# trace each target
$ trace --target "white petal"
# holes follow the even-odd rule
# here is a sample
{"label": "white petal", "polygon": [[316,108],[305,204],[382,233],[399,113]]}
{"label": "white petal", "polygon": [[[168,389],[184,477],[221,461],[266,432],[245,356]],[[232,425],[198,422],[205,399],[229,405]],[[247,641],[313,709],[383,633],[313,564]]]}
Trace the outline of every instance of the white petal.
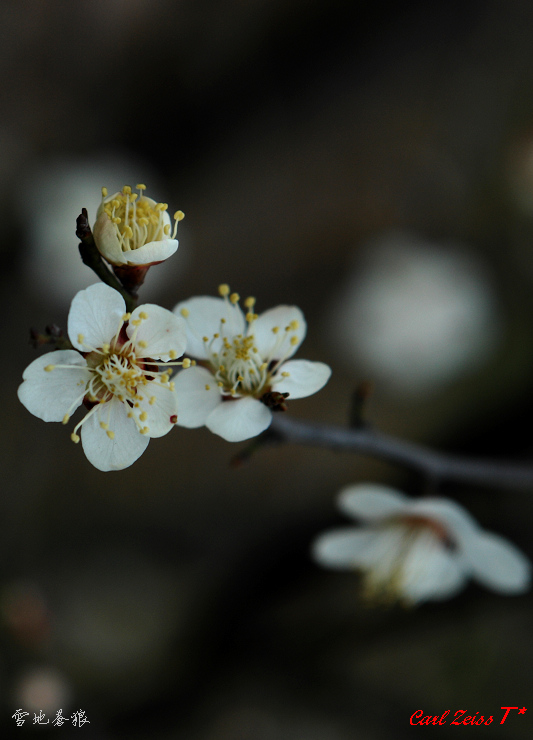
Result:
{"label": "white petal", "polygon": [[174,239],[166,239],[164,240],[150,242],[136,249],[122,253],[123,263],[133,266],[148,265],[161,262],[165,260],[176,252],[178,248],[178,241]]}
{"label": "white petal", "polygon": [[341,511],[362,521],[377,521],[391,517],[403,512],[409,500],[405,495],[394,489],[379,484],[369,483],[348,486],[341,491],[337,500],[337,504]]}
{"label": "white petal", "polygon": [[[200,296],[178,303],[173,310],[176,315],[181,316],[182,308],[189,312],[186,318],[187,334],[187,352],[190,356],[200,359],[208,359],[203,338],[207,337],[210,341],[215,333],[226,337],[231,341],[234,336],[245,333],[246,323],[243,313],[238,305],[231,304],[228,300],[209,296]],[[222,339],[217,339],[211,344],[212,350],[217,353],[221,345]],[[221,324],[221,319],[225,319],[225,324]]]}
{"label": "white petal", "polygon": [[[115,290],[103,283],[97,283],[77,293],[72,302],[68,318],[68,335],[73,345],[79,350],[86,351],[90,348],[100,348],[114,337],[121,325],[123,316],[125,312],[125,303],[123,297]],[[83,342],[79,342],[79,335],[83,336]]]}
{"label": "white petal", "polygon": [[469,540],[464,542],[462,546],[463,555],[470,566],[474,578],[485,586],[499,593],[506,594],[522,593],[529,588],[531,575],[531,563],[522,552],[506,539],[494,533],[488,532],[482,532],[472,536]]}
{"label": "white petal", "polygon": [[425,537],[423,532],[414,542],[406,555],[403,566],[402,592],[413,604],[428,600],[440,600],[452,597],[465,585],[466,575],[457,554],[448,550],[438,541],[433,533],[428,530]]}
{"label": "white petal", "polygon": [[[268,362],[272,360],[285,360],[294,354],[305,337],[307,326],[302,312],[298,307],[282,305],[263,312],[251,326],[249,333],[254,335],[256,345],[259,353],[264,360]],[[297,328],[285,331],[293,321],[297,322]],[[295,335],[298,341],[291,345],[291,340]],[[277,327],[277,333],[271,331]]]}
{"label": "white petal", "polygon": [[[176,316],[170,311],[154,304],[147,304],[137,307],[132,313],[130,321],[125,329],[129,338],[135,335],[135,352],[138,357],[148,357],[165,361],[169,360],[171,351],[175,352],[175,358],[182,356],[185,352],[186,342],[186,330],[183,318]],[[143,320],[137,328],[132,322],[138,320],[141,313],[147,314],[147,318]],[[145,348],[140,344],[145,343]]]}
{"label": "white petal", "polygon": [[[64,416],[74,403],[78,399],[75,409],[81,404],[84,390],[91,376],[84,358],[77,352],[73,350],[62,350],[45,354],[32,362],[25,370],[23,374],[24,382],[19,386],[18,393],[19,400],[32,414],[45,421],[62,421]],[[47,365],[68,365],[68,368],[56,368],[50,371],[43,370]]]}
{"label": "white petal", "polygon": [[338,529],[326,532],[319,536],[312,545],[312,556],[320,565],[337,569],[361,568],[366,569],[373,563],[372,555],[376,538],[380,537],[380,533],[369,530],[351,528]]}
{"label": "white petal", "polygon": [[[129,466],[141,456],[149,442],[149,436],[140,434],[135,421],[127,416],[129,407],[114,398],[110,402],[100,405],[96,412],[88,418],[81,428],[82,445],[88,460],[100,471],[120,470]],[[101,428],[100,422],[108,424],[109,430],[114,433],[114,438],[110,439],[105,430]]]}
{"label": "white petal", "polygon": [[238,399],[222,402],[209,415],[206,421],[206,426],[214,433],[231,442],[238,442],[258,435],[270,425],[272,416],[271,411],[263,403],[251,397],[246,397]]}
{"label": "white petal", "polygon": [[170,417],[177,417],[178,411],[178,398],[176,392],[171,390],[168,386],[159,384],[154,381],[143,387],[142,394],[143,400],[139,402],[139,412],[146,412],[147,416],[146,421],[140,421],[141,427],[147,426],[149,430],[148,435],[150,438],[154,438],[163,436],[171,430],[175,424]]}
{"label": "white petal", "polygon": [[124,265],[126,261],[124,257],[118,236],[116,227],[105,212],[100,212],[95,222],[92,230],[95,243],[99,251],[109,264],[120,266]]}
{"label": "white petal", "polygon": [[178,402],[178,425],[189,428],[195,428],[205,425],[207,418],[214,409],[222,403],[222,397],[212,374],[205,368],[197,366],[180,371],[174,381]]}
{"label": "white petal", "polygon": [[403,512],[407,515],[413,514],[419,516],[424,516],[443,525],[451,539],[460,547],[471,539],[472,535],[481,531],[480,527],[466,509],[451,499],[432,497],[410,500]]}
{"label": "white petal", "polygon": [[[284,393],[289,392],[289,400],[301,398],[309,396],[315,393],[325,385],[331,376],[331,370],[329,366],[323,363],[304,360],[292,360],[283,364],[276,374],[273,384],[273,389],[277,392]],[[289,377],[283,377],[281,373],[289,373]]]}

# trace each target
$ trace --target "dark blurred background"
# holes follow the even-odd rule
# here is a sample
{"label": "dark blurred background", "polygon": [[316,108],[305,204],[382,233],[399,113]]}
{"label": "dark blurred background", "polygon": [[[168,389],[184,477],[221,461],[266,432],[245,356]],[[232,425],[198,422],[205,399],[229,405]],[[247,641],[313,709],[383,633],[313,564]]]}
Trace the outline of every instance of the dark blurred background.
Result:
{"label": "dark blurred background", "polygon": [[[222,281],[243,295],[256,294],[258,311],[283,303],[300,305],[308,321],[308,336],[298,356],[330,363],[334,375],[322,393],[290,405],[289,413],[318,421],[346,424],[352,391],[362,379],[375,381],[367,417],[385,432],[462,454],[530,460],[533,395],[533,5],[527,0],[400,2],[332,0],[77,0],[3,0],[0,7],[0,236],[3,329],[0,528],[0,724],[3,734],[192,740],[374,740],[411,737],[409,718],[417,708],[438,716],[446,709],[496,716],[484,737],[530,738],[531,717],[513,714],[500,726],[501,705],[527,706],[531,691],[533,596],[503,598],[472,585],[452,601],[413,609],[372,609],[361,601],[358,575],[320,570],[308,556],[315,535],[345,521],[335,510],[336,492],[347,483],[378,480],[418,496],[426,490],[425,481],[396,467],[358,456],[291,447],[262,449],[238,469],[229,462],[245,445],[230,445],[204,429],[179,429],[152,443],[136,465],[118,474],[93,469],[60,424],[46,424],[28,414],[15,397],[23,369],[36,356],[27,331],[53,322],[64,327],[73,293],[96,280],[78,258],[73,222],[83,206],[93,218],[103,184],[111,191],[145,181],[149,195],[185,212],[177,256],[150,272],[142,298],[168,307],[195,294],[213,294]],[[533,493],[442,485],[439,492],[462,502],[484,526],[508,537],[532,558]],[[66,716],[82,708],[91,724],[34,727],[32,714],[42,709],[51,721],[60,706]],[[20,729],[11,716],[19,706],[31,714]],[[455,737],[453,727],[442,726],[440,737]]]}

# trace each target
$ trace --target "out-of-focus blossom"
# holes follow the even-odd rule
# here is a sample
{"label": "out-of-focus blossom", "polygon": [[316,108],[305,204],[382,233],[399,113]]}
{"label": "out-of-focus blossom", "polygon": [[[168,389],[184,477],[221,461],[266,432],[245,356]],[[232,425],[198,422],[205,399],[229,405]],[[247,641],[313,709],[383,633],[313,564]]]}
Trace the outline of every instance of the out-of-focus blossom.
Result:
{"label": "out-of-focus blossom", "polygon": [[175,253],[178,247],[178,242],[175,238],[179,221],[184,217],[181,211],[175,213],[175,224],[172,232],[167,203],[159,203],[143,194],[147,187],[141,183],[137,187],[140,193],[132,193],[131,187],[125,185],[120,192],[109,195],[106,187],[102,188],[102,202],[97,212],[97,216],[93,229],[94,240],[102,256],[112,265],[121,267],[126,265],[136,267],[153,265],[163,261]]}
{"label": "out-of-focus blossom", "polygon": [[456,245],[430,243],[410,234],[398,232],[386,235],[362,249],[360,265],[340,294],[327,331],[335,342],[333,349],[342,347],[342,359],[352,361],[358,368],[396,395],[414,395],[433,391],[483,363],[496,346],[500,324],[490,285],[480,265]]}
{"label": "out-of-focus blossom", "polygon": [[[53,668],[44,666],[29,670],[20,676],[14,688],[14,703],[32,713],[41,711],[48,716],[48,725],[52,725],[53,716],[60,707],[67,713],[72,700],[72,688],[65,677],[60,672]],[[30,717],[28,724],[33,724]]]}
{"label": "out-of-focus blossom", "polygon": [[68,319],[68,334],[74,348],[45,354],[32,362],[23,374],[24,381],[19,388],[18,397],[29,411],[43,420],[68,422],[72,413],[83,403],[89,409],[70,437],[75,442],[79,442],[78,430],[82,427],[82,443],[86,456],[93,465],[102,471],[119,470],[132,464],[145,451],[150,438],[164,436],[177,421],[177,398],[168,367],[160,370],[156,361],[168,362],[182,355],[185,349],[185,327],[183,319],[156,305],[146,304],[138,307],[130,314],[125,313],[125,304],[121,294],[101,282],[79,292],[73,299]]}
{"label": "out-of-focus blossom", "polygon": [[363,526],[339,529],[324,533],[313,543],[313,556],[320,565],[337,569],[357,569],[363,571],[365,593],[373,601],[391,602],[398,601],[415,605],[424,601],[446,599],[456,594],[469,578],[502,595],[520,594],[529,588],[531,563],[512,543],[495,533],[484,531],[463,507],[451,500],[443,498],[411,499],[397,491],[378,484],[360,484],[347,487],[340,494],[338,504],[343,512],[360,520]]}
{"label": "out-of-focus blossom", "polygon": [[188,354],[198,360],[201,364],[179,373],[175,382],[180,411],[178,424],[190,428],[205,426],[228,441],[236,442],[258,435],[271,424],[272,410],[285,409],[285,398],[291,400],[312,395],[325,385],[332,372],[325,363],[290,359],[305,337],[306,325],[301,309],[293,306],[278,306],[259,315],[254,312],[255,299],[251,297],[245,300],[246,314],[240,309],[238,293],[230,294],[229,286],[224,284],[219,287],[220,297],[195,297],[177,304],[173,311],[186,319]]}

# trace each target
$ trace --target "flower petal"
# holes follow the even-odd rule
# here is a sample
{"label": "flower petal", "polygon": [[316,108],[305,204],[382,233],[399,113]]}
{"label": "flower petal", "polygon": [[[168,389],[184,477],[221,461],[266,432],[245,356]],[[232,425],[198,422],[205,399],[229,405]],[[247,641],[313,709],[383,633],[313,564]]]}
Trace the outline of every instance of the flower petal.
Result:
{"label": "flower petal", "polygon": [[107,214],[102,211],[97,217],[92,230],[95,243],[99,251],[108,263],[119,266],[126,263],[117,233],[117,229]]}
{"label": "flower petal", "polygon": [[[289,399],[296,399],[306,397],[315,393],[325,385],[331,376],[331,368],[324,363],[304,360],[293,360],[283,364],[276,374],[273,380],[273,384],[276,392],[284,393],[289,392]],[[283,373],[289,373],[288,377],[283,377]]]}
{"label": "flower petal", "polygon": [[222,402],[210,413],[206,421],[206,426],[214,433],[231,442],[238,442],[258,435],[270,425],[272,416],[270,409],[255,398],[249,397],[239,398],[239,399]]}
{"label": "flower petal", "polygon": [[[255,320],[250,328],[249,333],[254,335],[257,348],[259,353],[267,363],[273,360],[285,360],[294,354],[306,335],[307,326],[302,312],[298,307],[282,305],[265,311]],[[296,329],[291,328],[292,322],[295,322]],[[293,336],[297,341],[293,344]],[[277,328],[276,333],[272,330]]]}
{"label": "flower petal", "polygon": [[[128,407],[114,397],[110,402],[101,404],[82,426],[81,431],[82,446],[89,462],[100,471],[120,470],[129,466],[141,456],[149,442],[149,436],[140,433],[134,419],[127,417]],[[114,438],[110,439],[105,430],[99,424],[107,424],[109,429],[114,434]]]}
{"label": "flower petal", "polygon": [[[114,289],[103,283],[96,283],[77,293],[72,302],[68,318],[68,334],[71,342],[77,349],[87,352],[91,348],[100,348],[114,337],[122,323],[122,318],[126,309],[123,297]],[[83,341],[78,341],[81,334]]]}
{"label": "flower petal", "polygon": [[321,535],[312,543],[312,555],[316,562],[323,566],[337,569],[368,568],[373,562],[372,554],[376,538],[380,537],[381,533],[350,527],[327,531]]}
{"label": "flower petal", "polygon": [[444,526],[452,540],[460,547],[471,540],[472,536],[481,531],[481,528],[466,509],[454,501],[446,498],[430,497],[409,501],[402,513],[407,515],[413,514],[435,520]]}
{"label": "flower petal", "polygon": [[379,484],[369,483],[348,486],[342,489],[337,500],[338,506],[342,512],[363,521],[377,521],[391,517],[404,512],[409,499],[397,490]]}
{"label": "flower petal", "polygon": [[[239,306],[221,298],[206,296],[198,296],[179,303],[174,307],[173,312],[180,317],[183,309],[188,313],[186,318],[187,334],[187,354],[198,359],[208,359],[203,338],[212,339],[215,333],[228,337],[231,341],[234,336],[245,333],[246,322],[243,313]],[[211,347],[213,352],[218,352],[222,343],[222,339],[215,339]],[[221,324],[223,318],[225,323]]]}
{"label": "flower petal", "polygon": [[163,240],[150,242],[138,248],[122,253],[123,263],[132,266],[148,265],[161,262],[165,260],[176,252],[179,244],[178,240],[172,239],[167,239]]}
{"label": "flower petal", "polygon": [[[24,382],[18,387],[18,396],[20,401],[32,414],[45,421],[61,422],[68,411],[72,412],[82,403],[84,390],[91,376],[86,364],[84,357],[74,350],[61,350],[43,355],[32,362],[25,370],[23,374]],[[69,365],[65,368],[57,367],[50,371],[43,370],[47,365]]]}
{"label": "flower petal", "polygon": [[139,408],[141,413],[145,412],[147,416],[145,421],[140,421],[141,426],[147,426],[149,430],[147,434],[150,438],[154,438],[163,436],[171,430],[175,424],[170,417],[177,417],[178,411],[178,398],[176,392],[172,390],[168,385],[161,385],[155,382],[151,382],[143,389],[143,400],[139,400]]}
{"label": "flower petal", "polygon": [[[213,410],[222,403],[222,396],[212,374],[205,368],[197,366],[180,371],[174,381],[176,394],[178,399],[178,425],[189,428],[195,428],[205,425],[207,419]],[[208,391],[205,386],[209,386]]]}
{"label": "flower petal", "polygon": [[461,558],[455,553],[447,549],[437,541],[432,532],[428,532],[426,537],[420,536],[414,541],[404,560],[402,572],[403,577],[401,586],[402,594],[413,603],[418,603],[428,600],[440,600],[448,598],[454,595],[464,586],[466,579],[466,574],[461,564]]}
{"label": "flower petal", "polygon": [[462,542],[462,552],[471,569],[473,577],[486,587],[503,594],[515,594],[522,593],[529,588],[531,576],[531,564],[524,554],[509,541],[495,533],[483,531]]}
{"label": "flower petal", "polygon": [[[170,360],[170,353],[173,352],[173,359],[184,355],[186,344],[186,329],[184,320],[170,311],[154,304],[145,304],[134,309],[126,329],[127,336],[131,338],[135,335],[135,354],[141,358],[151,358],[166,361]],[[139,319],[141,313],[146,314],[147,318],[141,321],[136,327],[133,322]]]}

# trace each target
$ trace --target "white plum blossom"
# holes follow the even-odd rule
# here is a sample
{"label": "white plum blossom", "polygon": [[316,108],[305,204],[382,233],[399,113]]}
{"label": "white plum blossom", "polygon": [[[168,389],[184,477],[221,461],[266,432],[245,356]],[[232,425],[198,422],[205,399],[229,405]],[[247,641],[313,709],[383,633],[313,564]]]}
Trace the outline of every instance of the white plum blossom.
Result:
{"label": "white plum blossom", "polygon": [[175,223],[171,236],[171,224],[167,203],[159,203],[144,195],[145,184],[137,184],[138,193],[132,193],[131,186],[124,186],[121,191],[109,196],[106,188],[102,188],[102,201],[98,209],[93,231],[94,240],[98,249],[107,262],[118,267],[137,267],[153,265],[163,261],[175,253],[178,247],[176,236],[178,223],[185,216],[181,210],[174,213]]}
{"label": "white plum blossom", "polygon": [[[185,353],[186,335],[184,321],[169,311],[153,304],[144,304],[128,314],[123,297],[109,286],[99,283],[77,293],[72,302],[68,318],[68,335],[74,348],[47,353],[32,362],[26,369],[18,393],[19,399],[31,413],[43,420],[67,423],[76,409],[84,403],[87,412],[74,428],[71,438],[75,443],[81,440],[77,433],[80,428],[82,445],[88,460],[101,471],[120,470],[132,464],[146,449],[150,438],[163,436],[176,424],[178,409],[177,396],[170,378],[172,370],[168,365],[182,365],[176,359]],[[169,363],[160,368],[159,361]]]}
{"label": "white plum blossom", "polygon": [[245,300],[246,314],[240,309],[238,293],[230,294],[229,286],[224,284],[219,287],[220,297],[195,297],[179,303],[174,309],[175,314],[185,317],[187,329],[187,354],[196,359],[198,364],[178,374],[175,384],[180,406],[179,425],[191,428],[205,426],[228,441],[237,442],[256,436],[270,425],[272,418],[272,409],[284,408],[285,398],[296,399],[314,394],[325,385],[331,374],[329,366],[324,363],[290,359],[305,337],[306,325],[301,309],[293,306],[278,306],[259,315],[254,312],[255,299],[251,297]]}
{"label": "white plum blossom", "polygon": [[497,534],[483,530],[464,508],[448,498],[432,498],[411,499],[396,490],[381,485],[368,483],[349,486],[341,491],[338,501],[339,507],[343,512],[360,520],[364,526],[338,529],[327,532],[318,537],[312,548],[313,557],[321,565],[337,569],[357,569],[363,571],[365,595],[372,601],[391,602],[398,601],[413,605],[429,600],[440,600],[454,596],[471,577],[484,586],[502,595],[523,593],[529,587],[531,566],[527,558],[510,542]]}

